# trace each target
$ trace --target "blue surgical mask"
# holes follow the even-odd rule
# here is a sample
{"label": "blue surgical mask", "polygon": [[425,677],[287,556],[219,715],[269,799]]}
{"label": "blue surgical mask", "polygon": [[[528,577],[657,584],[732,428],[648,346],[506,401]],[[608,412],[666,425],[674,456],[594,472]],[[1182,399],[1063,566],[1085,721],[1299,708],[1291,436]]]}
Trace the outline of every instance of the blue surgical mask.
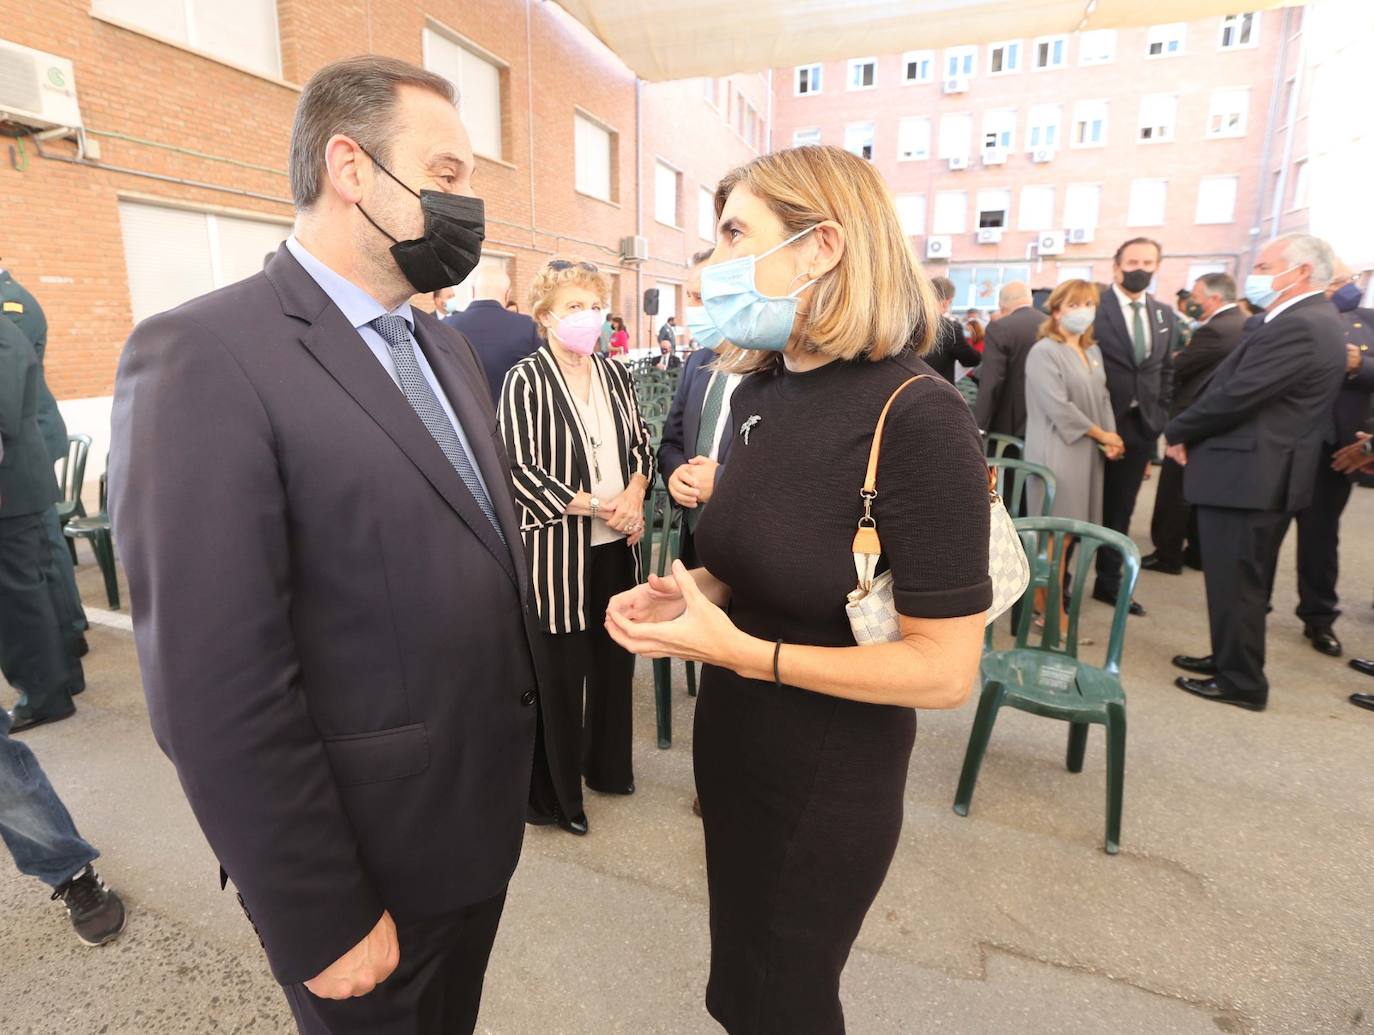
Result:
{"label": "blue surgical mask", "polygon": [[780,351],[785,348],[793,330],[800,293],[817,281],[809,281],[785,296],[775,297],[762,295],[755,286],[755,268],[758,262],[813,231],[817,227],[813,225],[760,255],[751,255],[703,267],[701,293],[707,315],[722,337],[737,347],[753,350]]}
{"label": "blue surgical mask", "polygon": [[689,331],[693,339],[702,347],[708,349],[715,349],[723,339],[722,334],[711,320],[704,306],[687,306],[686,311],[686,320]]}
{"label": "blue surgical mask", "polygon": [[1358,307],[1362,299],[1362,294],[1358,286],[1351,281],[1332,293],[1331,300],[1339,312],[1348,312]]}
{"label": "blue surgical mask", "polygon": [[454,314],[462,311],[463,306],[461,300],[455,296],[445,299],[445,309],[450,314]]}
{"label": "blue surgical mask", "polygon": [[1267,275],[1253,273],[1247,276],[1245,284],[1245,297],[1252,305],[1266,310],[1285,289],[1275,289],[1272,284],[1276,278],[1298,267],[1290,267],[1277,274]]}

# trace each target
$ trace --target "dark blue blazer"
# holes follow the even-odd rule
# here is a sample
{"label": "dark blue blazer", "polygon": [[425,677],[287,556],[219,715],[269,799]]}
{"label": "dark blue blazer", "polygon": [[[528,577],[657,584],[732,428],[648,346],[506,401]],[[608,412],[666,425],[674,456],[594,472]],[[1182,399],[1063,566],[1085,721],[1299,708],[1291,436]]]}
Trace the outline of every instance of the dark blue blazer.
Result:
{"label": "dark blue blazer", "polygon": [[479,358],[488,382],[493,402],[499,405],[504,380],[508,371],[519,362],[539,349],[541,341],[534,322],[529,316],[513,312],[495,300],[475,300],[462,312],[444,317],[443,322],[463,333],[471,342]]}
{"label": "dark blue blazer", "polygon": [[[665,487],[676,469],[696,455],[696,443],[700,428],[701,414],[712,373],[708,366],[717,356],[712,350],[702,349],[690,354],[685,363],[670,411],[666,421],[658,455],[659,465]],[[718,460],[721,465],[726,463],[733,436],[727,433],[722,439]]]}

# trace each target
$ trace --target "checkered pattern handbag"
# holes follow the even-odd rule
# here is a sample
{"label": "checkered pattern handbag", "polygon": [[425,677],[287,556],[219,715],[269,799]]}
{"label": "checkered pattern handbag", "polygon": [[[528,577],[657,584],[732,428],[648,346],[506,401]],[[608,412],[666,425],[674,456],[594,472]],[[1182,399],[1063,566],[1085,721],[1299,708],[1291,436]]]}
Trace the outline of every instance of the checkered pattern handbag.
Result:
{"label": "checkered pattern handbag", "polygon": [[[893,577],[890,571],[875,576],[882,549],[871,507],[876,497],[876,478],[882,435],[887,415],[898,394],[915,381],[934,375],[918,375],[905,382],[895,390],[882,411],[875,430],[864,486],[860,494],[865,508],[853,544],[854,559],[858,580],[856,588],[848,596],[846,610],[856,645],[900,640],[900,627],[893,594]],[[992,582],[993,600],[984,622],[990,624],[1014,604],[1025,591],[1030,579],[1029,563],[1011,518],[997,492],[995,473],[989,468],[990,527],[989,550],[989,575]]]}

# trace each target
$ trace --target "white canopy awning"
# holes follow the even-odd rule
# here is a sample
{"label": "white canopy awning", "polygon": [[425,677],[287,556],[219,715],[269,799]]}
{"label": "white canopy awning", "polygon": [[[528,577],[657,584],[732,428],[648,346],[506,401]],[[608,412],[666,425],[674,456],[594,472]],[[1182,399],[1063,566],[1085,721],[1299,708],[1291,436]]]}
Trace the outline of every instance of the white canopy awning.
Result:
{"label": "white canopy awning", "polygon": [[657,81],[748,72],[812,62],[1087,30],[1190,21],[1209,16],[1301,5],[1304,0],[559,0],[559,4],[593,33],[643,79]]}

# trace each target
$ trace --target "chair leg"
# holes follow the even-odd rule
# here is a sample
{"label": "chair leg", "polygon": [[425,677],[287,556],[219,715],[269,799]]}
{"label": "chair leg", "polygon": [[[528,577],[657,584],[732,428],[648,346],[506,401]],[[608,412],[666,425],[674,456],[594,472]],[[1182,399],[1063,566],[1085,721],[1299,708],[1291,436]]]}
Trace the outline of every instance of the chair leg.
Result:
{"label": "chair leg", "polygon": [[659,749],[669,749],[672,744],[671,695],[671,659],[657,659],[652,662],[654,679],[657,725],[657,741]]}
{"label": "chair leg", "polygon": [[78,560],[77,551],[74,538],[67,537],[67,544],[73,566],[78,566]]}
{"label": "chair leg", "polygon": [[92,541],[104,580],[108,603],[112,610],[120,610],[120,600],[112,537],[108,531],[100,531]]}
{"label": "chair leg", "polygon": [[1106,735],[1107,743],[1106,759],[1107,764],[1106,841],[1105,850],[1107,854],[1117,854],[1119,848],[1123,801],[1124,773],[1124,760],[1126,745],[1126,713],[1124,704],[1116,703],[1107,705]]}
{"label": "chair leg", "polygon": [[1005,696],[1005,690],[1001,683],[990,683],[985,685],[981,694],[964,761],[953,808],[958,815],[967,816],[975,785],[999,709]]}
{"label": "chair leg", "polygon": [[1085,753],[1090,723],[1070,723],[1066,760],[1066,766],[1069,772],[1076,773],[1082,773]]}
{"label": "chair leg", "polygon": [[696,663],[691,661],[686,661],[686,670],[687,692],[689,697],[697,697],[697,676]]}

